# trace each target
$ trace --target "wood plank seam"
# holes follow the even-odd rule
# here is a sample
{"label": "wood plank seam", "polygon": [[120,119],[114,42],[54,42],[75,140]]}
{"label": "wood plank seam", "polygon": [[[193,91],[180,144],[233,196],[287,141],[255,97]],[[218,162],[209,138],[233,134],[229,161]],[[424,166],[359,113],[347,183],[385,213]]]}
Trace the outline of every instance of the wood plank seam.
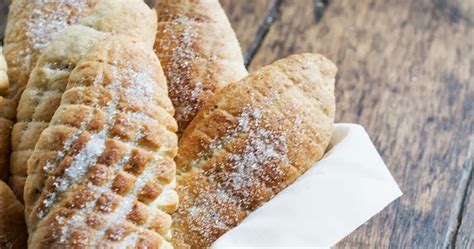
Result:
{"label": "wood plank seam", "polygon": [[474,162],[473,158],[474,154],[474,134],[470,139],[470,144],[466,161],[464,164],[462,176],[460,180],[459,186],[456,195],[459,195],[458,201],[454,204],[455,208],[452,212],[448,225],[447,233],[445,239],[443,248],[456,248],[456,243],[458,235],[459,230],[461,226],[466,206],[467,207],[468,197],[470,193],[471,187],[469,187],[473,184],[473,172]]}
{"label": "wood plank seam", "polygon": [[318,23],[321,19],[330,1],[328,0],[314,0],[315,2],[315,18]]}
{"label": "wood plank seam", "polygon": [[250,64],[254,56],[257,52],[265,37],[273,23],[277,20],[280,11],[280,7],[284,0],[277,0],[269,10],[265,16],[262,23],[256,33],[255,37],[250,45],[246,50],[244,54],[244,63],[247,68]]}
{"label": "wood plank seam", "polygon": [[[277,0],[265,16],[265,17],[256,34],[254,39],[247,50],[245,51],[244,56],[244,62],[246,67],[248,68],[254,57],[264,40],[273,23],[277,20],[280,15],[280,8],[285,0]],[[314,0],[315,6],[314,12],[316,21],[319,22],[321,19],[331,0]]]}

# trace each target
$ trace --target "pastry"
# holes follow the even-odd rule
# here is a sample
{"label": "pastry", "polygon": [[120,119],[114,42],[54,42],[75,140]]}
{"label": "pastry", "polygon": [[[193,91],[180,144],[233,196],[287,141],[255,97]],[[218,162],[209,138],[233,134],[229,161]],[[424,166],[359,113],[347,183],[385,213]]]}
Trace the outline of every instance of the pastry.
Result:
{"label": "pastry", "polygon": [[7,74],[7,65],[5,59],[3,55],[3,48],[4,47],[0,46],[0,93],[4,92],[8,87],[9,86],[9,82]]}
{"label": "pastry", "polygon": [[10,159],[10,176],[9,183],[18,199],[23,200],[23,189],[27,174],[27,162],[41,133],[48,125],[51,118],[59,104],[61,96],[64,91],[71,71],[81,56],[89,47],[93,42],[104,37],[104,34],[88,27],[80,26],[71,26],[68,30],[51,43],[39,60],[37,66],[33,70],[30,76],[29,82],[20,99],[17,111],[17,122],[13,125],[11,143],[12,151]]}
{"label": "pastry", "polygon": [[291,183],[323,156],[332,134],[335,111],[334,82],[337,69],[332,62],[320,55],[308,54],[299,54],[283,59],[252,73],[240,81],[227,85],[202,107],[195,118],[184,132],[180,140],[178,154],[176,158],[177,174],[177,189],[180,199],[180,205],[173,217],[173,235],[177,246],[187,245],[195,248],[203,248],[208,246],[224,233],[234,227],[251,212],[269,200]]}
{"label": "pastry", "polygon": [[0,146],[2,146],[0,152],[0,170],[9,168],[10,146],[10,133],[16,117],[16,108],[20,97],[26,85],[31,71],[35,65],[43,49],[47,47],[51,40],[60,34],[72,23],[76,22],[82,17],[87,15],[97,0],[66,0],[58,1],[44,0],[40,1],[36,0],[13,0],[11,5],[5,32],[4,47],[4,53],[8,67],[8,74],[10,82],[8,89],[1,88],[0,93]]}
{"label": "pastry", "polygon": [[17,248],[20,249],[26,248],[28,235],[27,234],[24,219],[23,205],[18,201],[12,191],[7,184],[0,180],[0,248],[15,249]]}
{"label": "pastry", "polygon": [[176,209],[178,197],[174,189],[175,177],[175,164],[173,160],[177,150],[176,122],[173,118],[173,107],[167,95],[166,80],[158,60],[151,47],[143,43],[134,41],[124,36],[114,35],[93,45],[71,73],[66,90],[48,128],[43,131],[33,153],[28,162],[28,176],[25,187],[25,202],[30,248],[135,248],[169,248],[171,217],[169,213]]}
{"label": "pastry", "polygon": [[[7,157],[7,153],[3,153],[9,151],[10,145],[10,134],[11,126],[12,122],[0,117],[0,180],[6,180],[8,176]],[[7,65],[5,59],[3,55],[3,50],[0,45],[0,93],[1,93],[8,88],[9,84],[7,73]],[[3,99],[4,98],[0,97],[0,106],[2,106]]]}
{"label": "pastry", "polygon": [[224,11],[217,0],[160,0],[155,7],[158,15],[158,28],[155,45],[155,49],[159,58],[168,81],[169,95],[175,108],[175,117],[178,123],[178,136],[186,128],[203,104],[220,88],[231,82],[239,80],[247,74],[238,41]]}
{"label": "pastry", "polygon": [[62,95],[66,87],[70,73],[92,44],[113,34],[121,34],[129,36],[136,40],[146,43],[149,48],[153,47],[156,29],[156,14],[140,0],[102,0],[95,7],[89,15],[81,20],[78,24],[70,27],[62,34],[57,37],[44,51],[32,72],[28,83],[17,108],[17,121],[12,131],[12,151],[10,163],[10,184],[18,198],[23,200],[23,192],[24,184],[27,174],[27,162],[41,133],[48,125],[59,104]]}

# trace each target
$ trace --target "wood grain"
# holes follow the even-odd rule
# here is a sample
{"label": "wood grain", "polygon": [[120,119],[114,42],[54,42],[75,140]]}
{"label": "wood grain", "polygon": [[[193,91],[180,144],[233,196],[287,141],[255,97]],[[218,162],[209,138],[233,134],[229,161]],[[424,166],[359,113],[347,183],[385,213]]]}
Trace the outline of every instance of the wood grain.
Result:
{"label": "wood grain", "polygon": [[331,1],[319,23],[314,1],[306,0],[286,0],[282,4],[278,18],[270,30],[250,66],[251,70],[293,53],[300,52],[320,52],[336,62],[340,69],[338,77],[336,94],[338,111],[337,118],[338,122],[354,122],[362,124],[367,130],[405,194],[404,196],[342,242],[339,248],[437,248],[446,246],[448,233],[456,223],[452,221],[459,210],[458,204],[466,187],[459,182],[468,171],[463,169],[468,149],[468,136],[473,133],[474,113],[473,103],[474,97],[474,44],[473,7],[463,1],[446,1],[370,0],[353,1],[345,0]]}
{"label": "wood grain", "polygon": [[261,42],[273,21],[273,16],[272,9],[280,2],[277,0],[241,1],[229,0],[220,0],[221,3],[227,14],[240,42],[246,64],[249,64],[250,59],[258,48]]}
{"label": "wood grain", "polygon": [[470,149],[468,153],[468,159],[465,166],[466,170],[471,172],[468,178],[468,185],[466,189],[460,212],[458,217],[458,228],[455,235],[455,239],[452,240],[450,246],[453,248],[474,248],[474,192],[473,194],[474,186],[473,174],[474,160],[474,136],[471,136]]}

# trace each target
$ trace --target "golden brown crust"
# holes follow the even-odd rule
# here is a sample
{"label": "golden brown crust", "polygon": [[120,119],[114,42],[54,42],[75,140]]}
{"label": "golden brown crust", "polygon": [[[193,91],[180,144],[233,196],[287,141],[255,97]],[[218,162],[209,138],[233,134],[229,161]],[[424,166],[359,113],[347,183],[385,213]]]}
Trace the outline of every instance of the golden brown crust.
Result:
{"label": "golden brown crust", "polygon": [[44,51],[32,72],[28,83],[17,108],[17,122],[12,131],[12,150],[10,166],[11,175],[10,183],[15,193],[22,201],[24,184],[27,174],[27,162],[41,133],[48,125],[54,113],[59,106],[61,97],[65,89],[70,73],[75,67],[77,63],[93,44],[112,34],[119,34],[126,35],[136,40],[146,43],[150,48],[153,46],[156,28],[156,13],[139,0],[103,0],[98,3],[90,14],[77,24],[70,27],[62,34],[57,37]]}
{"label": "golden brown crust", "polygon": [[5,56],[9,67],[10,87],[4,95],[7,98],[11,99],[20,94],[21,89],[25,86],[29,77],[29,74],[35,65],[43,49],[47,47],[51,41],[65,30],[69,25],[74,23],[84,16],[87,15],[98,0],[81,0],[51,1],[14,0],[11,5],[6,29],[4,42]]}
{"label": "golden brown crust", "polygon": [[[12,124],[10,120],[0,117],[0,180],[6,180],[8,176],[8,166],[7,162],[8,160],[8,154],[4,152],[9,151],[10,145],[10,132]],[[5,59],[3,55],[3,49],[0,45],[0,94],[8,88],[9,84],[7,73],[7,65]],[[3,99],[4,98],[0,97],[0,106],[2,106]]]}
{"label": "golden brown crust", "polygon": [[21,249],[26,248],[27,244],[27,240],[28,236],[24,219],[24,208],[22,204],[18,201],[10,188],[4,182],[0,180],[0,248],[17,249],[15,248]]}
{"label": "golden brown crust", "polygon": [[8,87],[9,86],[9,82],[7,74],[7,64],[5,60],[5,58],[3,54],[3,48],[4,47],[0,46],[0,94],[4,92]]}
{"label": "golden brown crust", "polygon": [[179,126],[178,136],[182,133],[204,103],[219,89],[231,82],[239,80],[247,74],[238,42],[225,13],[217,0],[160,0],[155,7],[158,15],[158,30],[156,38],[155,49],[158,55],[168,81],[169,89],[169,94],[176,111],[175,117]]}
{"label": "golden brown crust", "polygon": [[10,147],[10,133],[16,117],[16,109],[21,95],[27,83],[31,71],[35,65],[41,53],[55,37],[61,33],[71,24],[76,22],[82,17],[88,14],[92,7],[99,0],[81,0],[47,1],[13,0],[11,5],[5,32],[4,46],[4,52],[8,67],[9,85],[6,90],[0,90],[0,126],[4,129],[0,134],[0,143],[2,147],[0,151],[0,169],[9,167]]}
{"label": "golden brown crust", "polygon": [[166,95],[167,90],[166,81],[158,60],[152,48],[123,36],[113,36],[93,45],[71,74],[66,90],[48,128],[43,131],[28,164],[28,176],[25,188],[26,215],[30,236],[29,247],[34,248],[66,247],[83,248],[131,246],[148,246],[152,248],[169,248],[171,218],[168,213],[173,212],[177,205],[177,195],[174,188],[175,165],[173,159],[177,150],[176,123],[172,117],[173,111],[171,102]]}
{"label": "golden brown crust", "polygon": [[291,183],[322,157],[329,142],[332,133],[335,110],[334,83],[337,69],[330,61],[320,55],[308,54],[299,54],[280,60],[253,73],[238,82],[230,84],[216,94],[200,111],[185,131],[180,141],[178,155],[176,159],[178,174],[177,188],[180,198],[180,206],[173,216],[173,231],[178,243],[188,244],[195,248],[202,248],[208,246],[225,232],[235,226],[251,212],[267,201]]}

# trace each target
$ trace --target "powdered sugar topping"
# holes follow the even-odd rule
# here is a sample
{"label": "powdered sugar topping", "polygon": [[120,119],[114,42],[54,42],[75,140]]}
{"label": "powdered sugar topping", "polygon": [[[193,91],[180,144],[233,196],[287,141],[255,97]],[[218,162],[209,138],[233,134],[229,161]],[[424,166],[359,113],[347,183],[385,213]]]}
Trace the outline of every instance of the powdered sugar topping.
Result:
{"label": "powdered sugar topping", "polygon": [[[186,193],[188,190],[186,185],[178,186],[179,190],[184,192],[184,202],[189,206],[182,206],[183,210],[188,210],[187,220],[191,220],[194,222],[186,222],[190,230],[199,233],[203,239],[210,237],[209,231],[227,231],[238,219],[237,215],[220,210],[224,207],[231,205],[246,212],[252,211],[254,207],[252,201],[259,195],[254,191],[261,188],[267,189],[266,185],[283,177],[286,173],[281,166],[291,164],[288,154],[287,138],[289,130],[273,122],[271,127],[267,118],[272,115],[269,110],[255,106],[247,105],[242,109],[241,113],[237,118],[238,123],[223,136],[211,141],[210,146],[197,157],[202,158],[193,162],[191,172],[182,172],[182,175],[192,174],[204,164],[209,162],[209,158],[215,158],[225,152],[226,158],[213,162],[213,166],[206,165],[207,170],[201,170],[198,174],[206,178],[211,189],[199,189],[198,197],[189,200]],[[301,119],[296,116],[293,129],[298,129],[301,124]],[[235,149],[231,143],[242,138],[243,147],[238,143]],[[269,190],[272,196],[274,194],[270,188]],[[180,214],[175,218],[180,219]]]}
{"label": "powdered sugar topping", "polygon": [[[169,85],[169,94],[176,111],[176,118],[179,124],[182,122],[189,122],[199,109],[201,104],[200,99],[203,89],[203,83],[199,81],[197,77],[193,77],[191,65],[195,60],[204,59],[194,52],[193,44],[198,37],[196,29],[196,25],[201,25],[197,21],[185,16],[181,16],[170,21],[167,25],[163,32],[171,38],[161,40],[161,45],[165,50],[172,51],[170,57],[170,61],[164,65],[164,69]],[[172,27],[179,27],[180,32],[176,32]]]}
{"label": "powdered sugar topping", "polygon": [[[54,177],[54,187],[42,201],[43,206],[38,213],[38,218],[43,218],[57,201],[61,193],[65,193],[73,186],[86,180],[85,176],[95,164],[106,148],[106,141],[110,139],[109,132],[115,123],[117,115],[124,114],[127,118],[126,122],[138,121],[157,124],[157,121],[145,113],[139,112],[125,112],[119,108],[119,102],[124,100],[131,104],[136,102],[156,104],[157,82],[149,75],[151,70],[148,66],[139,70],[129,65],[124,68],[112,67],[111,72],[114,77],[114,82],[106,86],[113,94],[112,100],[102,110],[107,116],[106,123],[100,131],[92,134],[85,145],[75,154],[71,163],[61,176]],[[103,227],[96,232],[94,241],[99,241],[105,238],[105,234],[108,228],[123,225],[137,198],[138,193],[143,189],[146,183],[156,177],[159,167],[145,166],[145,171],[138,176],[130,193],[122,197],[118,207],[102,207],[102,212],[110,212],[101,216],[107,220],[107,226]],[[112,180],[101,186],[97,186],[87,180],[85,185],[94,195],[90,201],[80,207],[72,217],[55,216],[56,222],[60,224],[61,229],[55,237],[60,243],[71,242],[71,234],[78,229],[88,229],[87,216],[93,212],[98,198],[104,194],[112,193]],[[77,132],[72,135],[66,142],[63,150],[57,153],[57,157],[46,164],[43,169],[48,173],[52,172],[74,146],[83,133],[87,133],[86,128],[92,119],[88,118],[82,123]],[[132,148],[137,147],[137,143],[144,135],[139,129],[131,141],[121,141],[127,145],[127,151],[118,162],[110,166],[114,175],[124,170],[125,164],[129,161]],[[165,205],[170,205],[169,201],[176,201],[176,198],[169,198],[170,193],[176,195],[169,185],[165,185],[165,189],[156,201],[148,205],[155,208]],[[165,155],[163,151],[151,151],[156,161],[162,160]],[[120,228],[112,234],[108,234],[110,239],[122,237]],[[98,79],[93,81],[93,87],[101,84],[101,76],[98,74]],[[147,224],[151,222],[151,218],[144,227],[138,227],[137,233],[147,229]],[[126,239],[127,243],[135,243],[135,239]],[[163,145],[163,150],[168,149]]]}
{"label": "powdered sugar topping", "polygon": [[86,0],[41,0],[35,0],[35,5],[30,17],[30,21],[28,24],[26,34],[33,49],[40,50],[44,49],[50,42],[67,28],[71,24],[76,22],[80,19],[82,10],[85,6]]}

